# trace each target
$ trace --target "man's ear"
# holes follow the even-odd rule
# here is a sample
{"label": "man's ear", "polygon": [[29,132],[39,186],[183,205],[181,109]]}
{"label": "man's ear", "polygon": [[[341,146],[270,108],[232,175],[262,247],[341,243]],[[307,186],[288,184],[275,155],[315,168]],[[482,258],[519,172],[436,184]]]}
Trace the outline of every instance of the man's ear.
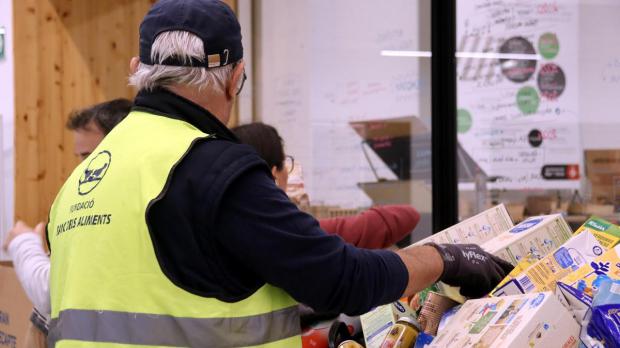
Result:
{"label": "man's ear", "polygon": [[138,57],[132,57],[129,65],[130,70],[129,70],[131,74],[134,74],[137,70],[140,62]]}
{"label": "man's ear", "polygon": [[226,90],[227,98],[232,99],[236,96],[238,86],[239,86],[240,82],[243,77],[245,63],[242,59],[235,67],[233,71],[232,77],[228,86]]}

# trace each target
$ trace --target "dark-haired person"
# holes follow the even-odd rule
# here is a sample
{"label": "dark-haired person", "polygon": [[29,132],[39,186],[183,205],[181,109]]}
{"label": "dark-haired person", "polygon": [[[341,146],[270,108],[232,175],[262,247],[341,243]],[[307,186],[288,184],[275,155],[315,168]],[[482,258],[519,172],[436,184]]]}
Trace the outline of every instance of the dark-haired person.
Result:
{"label": "dark-haired person", "polygon": [[[50,316],[50,303],[49,282],[50,260],[43,246],[45,227],[44,223],[39,223],[34,229],[21,221],[17,221],[4,242],[3,246],[13,261],[14,268],[20,282],[26,294],[36,309],[32,319],[41,321],[36,323],[38,328],[44,331],[44,321]],[[127,116],[133,104],[130,100],[121,98],[105,102],[83,109],[72,112],[66,124],[66,128],[72,131],[74,136],[74,153],[82,160],[86,158],[112,129]],[[35,335],[30,332],[29,335]]]}
{"label": "dark-haired person", "polygon": [[94,105],[85,109],[74,111],[70,116],[66,124],[66,128],[74,132],[74,153],[83,161],[98,145],[103,139],[129,112],[133,104],[129,99],[122,98],[112,100]]}
{"label": "dark-haired person", "polygon": [[[394,205],[390,206],[375,207],[355,216],[323,219],[319,219],[320,227],[328,233],[339,235],[346,241],[358,247],[370,249],[385,248],[401,240],[415,228],[420,218],[419,214],[413,207],[406,205]],[[284,142],[278,132],[273,126],[258,122],[250,124],[242,125],[231,129],[242,143],[252,146],[265,161],[269,167],[278,187],[286,191],[289,173],[292,168],[287,168],[285,161],[287,157],[284,150]]]}
{"label": "dark-haired person", "polygon": [[[406,248],[398,251],[361,249],[321,230],[315,218],[301,212],[275,184],[268,167],[250,146],[240,143],[227,127],[234,102],[245,80],[241,29],[233,11],[221,0],[158,0],[140,23],[140,55],[130,61],[130,83],[139,89],[132,111],[99,145],[96,152],[74,170],[60,190],[50,211],[47,233],[51,251],[50,293],[51,303],[50,345],[91,347],[146,346],[300,348],[299,301],[318,311],[358,314],[416,292],[439,280],[461,287],[463,295],[482,296],[492,289],[513,267],[472,245],[429,245]],[[86,211],[70,209],[73,204],[94,200],[95,205]]]}

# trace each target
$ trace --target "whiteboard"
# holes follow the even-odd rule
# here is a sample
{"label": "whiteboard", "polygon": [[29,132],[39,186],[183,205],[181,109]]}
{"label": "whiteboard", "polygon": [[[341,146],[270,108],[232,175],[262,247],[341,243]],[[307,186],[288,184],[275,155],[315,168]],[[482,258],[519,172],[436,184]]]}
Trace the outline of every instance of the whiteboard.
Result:
{"label": "whiteboard", "polygon": [[[511,54],[528,54],[532,57],[537,56],[536,60],[458,58],[458,97],[459,141],[487,175],[498,179],[491,187],[501,189],[571,189],[580,187],[579,172],[583,173],[583,167],[579,105],[580,85],[579,60],[580,50],[578,37],[580,30],[578,4],[572,0],[545,2],[533,0],[508,1],[460,0],[458,4],[457,29],[457,50],[461,52],[479,52]],[[569,165],[574,176],[571,180],[545,180],[541,174],[544,165]]]}
{"label": "whiteboard", "polygon": [[[286,151],[303,164],[305,184],[313,204],[333,204],[348,207],[370,206],[371,200],[357,186],[358,182],[377,181],[364,156],[360,137],[348,123],[355,121],[388,119],[407,116],[429,117],[420,113],[420,92],[424,85],[417,59],[380,56],[382,50],[420,50],[418,26],[419,20],[419,1],[393,0],[386,6],[371,2],[352,0],[305,0],[293,1],[263,0],[259,9],[261,19],[259,34],[259,74],[257,82],[258,115],[263,122],[274,125],[280,132],[285,142]],[[369,152],[370,159],[377,169],[379,178],[396,179],[394,175],[373,152]]]}

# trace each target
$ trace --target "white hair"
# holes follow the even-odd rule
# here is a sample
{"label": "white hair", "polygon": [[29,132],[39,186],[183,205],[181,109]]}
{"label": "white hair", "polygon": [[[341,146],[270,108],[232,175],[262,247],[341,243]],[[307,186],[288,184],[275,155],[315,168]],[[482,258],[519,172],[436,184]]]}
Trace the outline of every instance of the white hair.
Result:
{"label": "white hair", "polygon": [[166,59],[174,57],[186,63],[192,59],[205,62],[204,42],[194,34],[184,31],[170,31],[159,34],[156,38],[151,48],[151,61],[157,64],[150,65],[140,62],[136,72],[129,76],[129,84],[134,86],[139,90],[145,89],[151,90],[157,87],[169,87],[175,85],[185,85],[202,89],[208,86],[217,93],[225,93],[226,83],[232,78],[233,64],[208,69],[201,67],[182,67],[161,65]]}

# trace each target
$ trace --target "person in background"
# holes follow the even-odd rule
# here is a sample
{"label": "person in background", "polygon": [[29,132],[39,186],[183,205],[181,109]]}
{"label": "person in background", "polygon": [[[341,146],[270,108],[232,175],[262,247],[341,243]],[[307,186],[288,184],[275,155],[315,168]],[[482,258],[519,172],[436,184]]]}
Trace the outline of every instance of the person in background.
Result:
{"label": "person in background", "polygon": [[71,114],[66,124],[66,128],[74,132],[74,153],[83,161],[98,145],[103,139],[129,112],[133,104],[129,99],[122,98],[112,100],[94,105],[86,109],[75,111]]}
{"label": "person in background", "polygon": [[[407,205],[376,206],[356,216],[323,219],[319,219],[320,227],[328,233],[339,235],[346,241],[360,248],[374,249],[385,248],[392,245],[406,237],[415,227],[419,221],[421,215],[412,207]],[[286,159],[292,157],[285,155],[283,140],[276,129],[272,126],[259,122],[233,127],[232,132],[237,136],[242,143],[252,146],[269,167],[278,187],[286,192],[289,174],[293,169],[294,161],[290,160],[286,164]]]}
{"label": "person in background", "polygon": [[[302,346],[298,302],[304,303],[321,312],[341,312],[355,315],[415,293],[440,280],[459,287],[465,296],[479,297],[487,294],[513,267],[473,245],[428,245],[411,247],[397,251],[360,249],[322,230],[315,219],[299,210],[275,184],[269,168],[250,146],[241,144],[225,125],[245,80],[241,29],[233,11],[221,0],[158,0],[149,11],[140,25],[140,55],[130,61],[130,83],[139,90],[131,114],[105,138],[91,157],[78,166],[64,184],[51,207],[47,231],[51,252],[51,304],[50,345],[109,347],[123,345],[157,346],[290,348]],[[72,206],[93,200],[93,208],[72,210]]]}
{"label": "person in background", "polygon": [[[45,230],[45,224],[41,222],[34,229],[21,221],[17,221],[2,245],[13,261],[14,268],[18,278],[27,296],[36,308],[31,320],[39,332],[34,334],[30,329],[28,335],[32,341],[45,341],[35,338],[46,332],[47,321],[50,314],[50,304],[49,281],[50,260],[44,248]],[[129,99],[120,98],[94,105],[90,107],[72,112],[66,124],[66,128],[72,131],[74,136],[74,154],[82,160],[92,153],[102,140],[129,112],[133,104]],[[42,346],[33,343],[28,346]]]}

